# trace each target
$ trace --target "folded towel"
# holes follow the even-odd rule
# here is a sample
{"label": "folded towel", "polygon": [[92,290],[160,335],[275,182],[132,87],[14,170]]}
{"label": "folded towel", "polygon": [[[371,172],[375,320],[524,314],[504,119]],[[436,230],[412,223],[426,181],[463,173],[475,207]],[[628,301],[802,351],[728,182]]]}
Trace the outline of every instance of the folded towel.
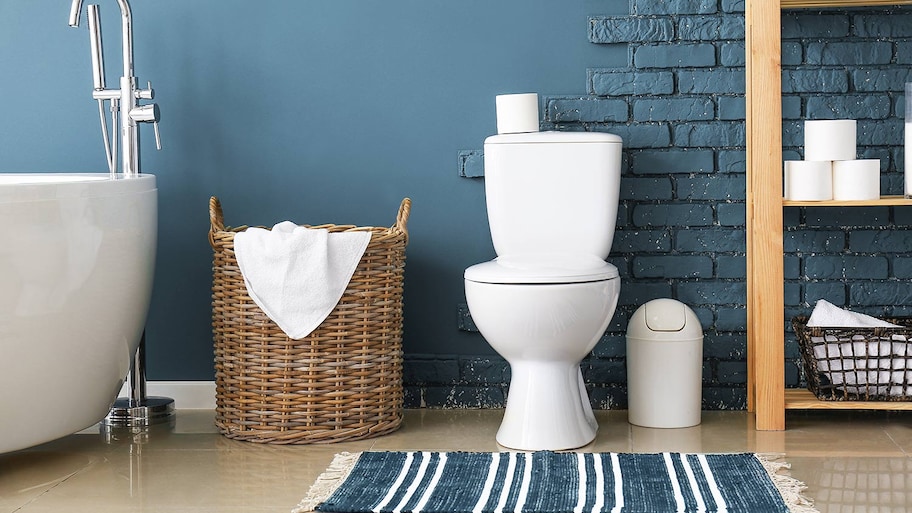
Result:
{"label": "folded towel", "polygon": [[250,297],[291,339],[298,339],[305,337],[320,325],[333,310],[345,291],[371,238],[370,232],[330,232],[325,229],[310,229],[287,221],[277,224],[271,229],[251,228],[236,234],[234,241],[235,254]]}
{"label": "folded towel", "polygon": [[832,327],[900,327],[900,326],[866,315],[854,312],[840,308],[822,299],[817,301],[817,303],[807,323],[807,326]]}
{"label": "folded towel", "polygon": [[[912,387],[903,384],[905,379],[912,378],[912,359],[898,358],[912,355],[912,344],[902,334],[892,334],[888,340],[884,339],[869,340],[862,335],[840,338],[827,333],[824,337],[812,337],[818,370],[824,373],[832,384],[848,393],[859,394],[902,396],[912,396]],[[822,299],[817,302],[807,326],[836,327],[902,327],[873,317],[842,309]]]}

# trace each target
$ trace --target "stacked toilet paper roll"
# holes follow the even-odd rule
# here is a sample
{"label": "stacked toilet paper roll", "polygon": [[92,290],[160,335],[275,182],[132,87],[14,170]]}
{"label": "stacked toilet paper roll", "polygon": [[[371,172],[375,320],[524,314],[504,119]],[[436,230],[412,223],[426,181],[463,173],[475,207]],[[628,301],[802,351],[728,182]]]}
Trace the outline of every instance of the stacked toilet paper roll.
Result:
{"label": "stacked toilet paper roll", "polygon": [[880,159],[865,159],[863,160],[833,161],[833,200],[871,200],[880,198]]}
{"label": "stacked toilet paper roll", "polygon": [[833,161],[852,160],[856,158],[856,139],[857,127],[856,120],[809,120],[805,122],[804,139],[805,161]]}
{"label": "stacked toilet paper roll", "polygon": [[785,175],[784,186],[785,198],[790,200],[807,201],[820,201],[833,199],[832,166],[832,161],[786,161],[784,168]]}
{"label": "stacked toilet paper roll", "polygon": [[805,122],[804,141],[805,161],[786,161],[784,165],[784,191],[786,199],[801,201],[846,200],[868,200],[880,198],[880,161],[876,159],[856,160],[856,120],[810,120]]}

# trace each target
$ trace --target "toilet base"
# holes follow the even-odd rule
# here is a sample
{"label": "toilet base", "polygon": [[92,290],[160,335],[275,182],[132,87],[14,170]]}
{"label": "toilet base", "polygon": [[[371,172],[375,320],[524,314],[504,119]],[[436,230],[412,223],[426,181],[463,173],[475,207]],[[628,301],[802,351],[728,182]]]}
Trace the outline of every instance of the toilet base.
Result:
{"label": "toilet base", "polygon": [[568,450],[585,446],[594,440],[598,427],[584,384],[578,363],[528,361],[524,362],[511,362],[511,382],[503,420],[496,436],[497,443],[506,448],[529,451],[544,450]]}

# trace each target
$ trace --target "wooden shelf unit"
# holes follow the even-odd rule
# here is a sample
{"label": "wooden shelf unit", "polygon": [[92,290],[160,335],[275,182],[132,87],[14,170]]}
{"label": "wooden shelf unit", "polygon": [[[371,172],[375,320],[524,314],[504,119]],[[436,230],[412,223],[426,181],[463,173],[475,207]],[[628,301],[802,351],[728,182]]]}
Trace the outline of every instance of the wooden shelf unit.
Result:
{"label": "wooden shelf unit", "polygon": [[812,207],[829,207],[838,206],[851,207],[874,206],[908,206],[912,205],[912,199],[908,199],[903,196],[883,196],[879,199],[875,200],[852,201],[846,200],[809,201],[783,200],[783,206]]}
{"label": "wooden shelf unit", "polygon": [[818,399],[807,389],[785,389],[785,404],[786,409],[808,410],[812,409],[821,410],[831,410],[835,409],[842,410],[848,409],[857,410],[887,410],[912,411],[912,401],[822,401]]}
{"label": "wooden shelf unit", "polygon": [[[885,6],[891,6],[908,4],[912,4],[912,0],[781,0],[781,9],[802,8],[822,8],[845,7]],[[750,1],[763,1],[761,0],[747,0]]]}
{"label": "wooden shelf unit", "polygon": [[876,402],[831,402],[819,401],[807,391],[784,389],[784,316],[783,206],[841,206],[912,205],[912,200],[896,197],[886,197],[871,202],[805,202],[783,201],[782,194],[781,15],[781,9],[879,6],[912,4],[911,0],[745,0],[746,44],[746,89],[747,189],[746,193],[748,356],[748,410],[756,413],[756,430],[769,431],[785,430],[785,409],[912,409],[912,403]]}

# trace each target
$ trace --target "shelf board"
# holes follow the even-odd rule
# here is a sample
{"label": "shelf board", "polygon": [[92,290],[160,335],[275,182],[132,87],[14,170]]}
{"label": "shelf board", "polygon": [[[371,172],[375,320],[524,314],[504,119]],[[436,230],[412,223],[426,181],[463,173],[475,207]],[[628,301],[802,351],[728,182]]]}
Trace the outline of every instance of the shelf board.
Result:
{"label": "shelf board", "polygon": [[783,200],[783,206],[816,207],[847,206],[845,207],[870,206],[912,206],[912,199],[908,199],[902,196],[897,195],[895,196],[883,196],[879,199],[875,200],[855,200],[851,201],[841,200],[815,201],[805,201]]}
{"label": "shelf board", "polygon": [[905,401],[901,402],[893,401],[822,401],[818,399],[807,389],[785,389],[785,408],[797,410],[899,410],[912,411],[912,401]]}
{"label": "shelf board", "polygon": [[912,4],[912,0],[781,0],[781,9],[802,8],[818,8],[843,7],[886,6]]}

